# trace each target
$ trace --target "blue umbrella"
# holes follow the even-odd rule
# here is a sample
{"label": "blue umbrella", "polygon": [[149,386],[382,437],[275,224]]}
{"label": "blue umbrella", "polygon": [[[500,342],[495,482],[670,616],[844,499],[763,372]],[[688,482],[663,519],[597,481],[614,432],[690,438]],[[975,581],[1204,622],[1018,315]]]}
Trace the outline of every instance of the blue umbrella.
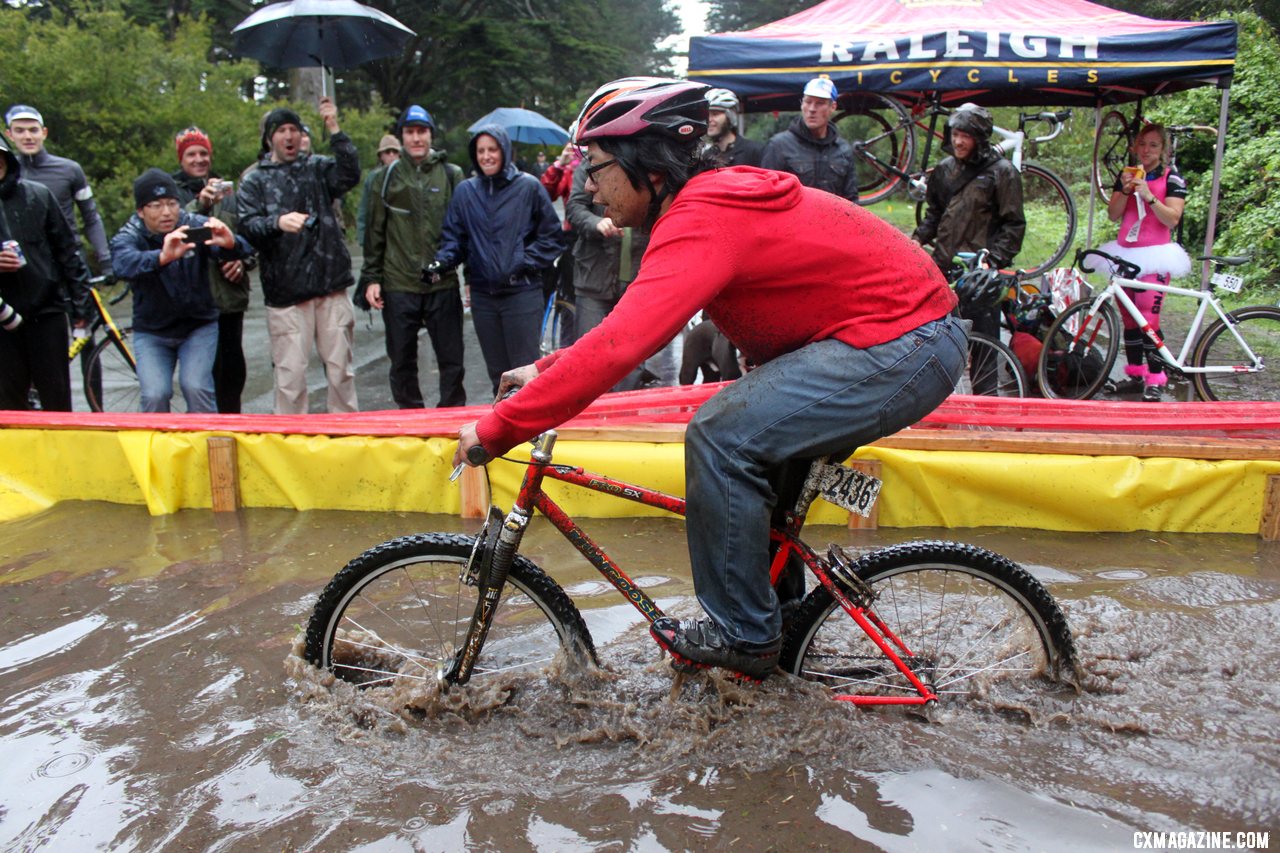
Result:
{"label": "blue umbrella", "polygon": [[468,129],[472,134],[487,125],[497,124],[506,130],[512,141],[535,144],[563,144],[569,140],[568,132],[558,125],[535,111],[521,108],[498,108],[473,123]]}

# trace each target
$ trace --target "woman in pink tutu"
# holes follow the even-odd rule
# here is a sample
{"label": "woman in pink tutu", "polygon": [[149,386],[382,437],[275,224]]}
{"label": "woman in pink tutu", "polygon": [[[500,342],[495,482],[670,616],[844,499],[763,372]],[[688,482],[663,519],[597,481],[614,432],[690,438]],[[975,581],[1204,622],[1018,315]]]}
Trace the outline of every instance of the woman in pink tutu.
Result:
{"label": "woman in pink tutu", "polygon": [[[1108,207],[1109,219],[1121,222],[1117,239],[1101,246],[1100,250],[1136,264],[1142,270],[1138,280],[1167,285],[1172,278],[1189,274],[1191,267],[1190,259],[1182,247],[1172,241],[1171,233],[1182,217],[1187,189],[1185,180],[1167,161],[1167,134],[1163,125],[1148,122],[1139,133],[1133,148],[1140,166],[1126,167],[1116,182]],[[1125,379],[1115,390],[1123,392],[1142,390],[1143,400],[1158,403],[1162,398],[1162,390],[1168,380],[1155,346],[1127,312],[1121,310],[1126,358]],[[1152,328],[1158,332],[1163,293],[1125,288],[1125,292],[1134,302]]]}

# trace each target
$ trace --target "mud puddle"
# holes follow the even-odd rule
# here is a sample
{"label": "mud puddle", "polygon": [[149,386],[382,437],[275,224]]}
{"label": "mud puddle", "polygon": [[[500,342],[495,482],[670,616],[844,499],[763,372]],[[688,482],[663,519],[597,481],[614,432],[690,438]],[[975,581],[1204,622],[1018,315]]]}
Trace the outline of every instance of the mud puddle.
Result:
{"label": "mud puddle", "polygon": [[[886,531],[870,534],[823,527],[810,538],[860,548],[934,535],[974,542],[1004,553],[1031,569],[1065,605],[1088,673],[1084,693],[1035,694],[1020,702],[955,710],[932,723],[895,713],[854,711],[782,676],[753,689],[708,676],[691,677],[672,697],[672,678],[633,612],[547,526],[534,527],[526,550],[578,598],[601,650],[602,672],[553,671],[466,690],[387,700],[332,685],[298,660],[293,650],[317,591],[346,560],[385,538],[428,529],[467,531],[470,525],[447,517],[255,510],[227,518],[196,511],[151,519],[139,508],[67,503],[35,518],[0,526],[0,751],[0,847],[7,849],[397,850],[1132,849],[1136,830],[1270,831],[1280,829],[1280,755],[1275,734],[1280,695],[1280,550],[1248,536],[1064,535],[1030,531]],[[680,523],[623,519],[586,525],[633,576],[676,613],[694,613]]]}

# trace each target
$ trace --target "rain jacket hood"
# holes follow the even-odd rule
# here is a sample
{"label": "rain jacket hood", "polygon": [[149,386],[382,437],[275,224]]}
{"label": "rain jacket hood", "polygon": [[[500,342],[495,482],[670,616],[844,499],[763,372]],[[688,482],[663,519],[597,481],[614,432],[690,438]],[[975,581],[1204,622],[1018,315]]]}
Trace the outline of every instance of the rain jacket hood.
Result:
{"label": "rain jacket hood", "polygon": [[[519,173],[512,155],[512,145],[505,128],[496,124],[490,124],[482,127],[472,136],[468,150],[475,174],[488,189],[499,189],[514,180]],[[494,176],[484,176],[476,156],[477,140],[480,135],[489,135],[497,141],[502,152],[503,164],[499,171]]]}
{"label": "rain jacket hood", "polygon": [[793,208],[800,203],[802,195],[802,185],[795,175],[770,170],[750,169],[726,169],[717,171],[717,181],[703,181],[691,180],[677,196],[679,202],[702,202],[720,206],[752,210],[782,211]]}
{"label": "rain jacket hood", "polygon": [[21,170],[20,163],[16,155],[12,153],[6,142],[0,136],[0,157],[4,158],[7,164],[7,170],[5,178],[0,183],[0,199],[11,194],[19,179]]}

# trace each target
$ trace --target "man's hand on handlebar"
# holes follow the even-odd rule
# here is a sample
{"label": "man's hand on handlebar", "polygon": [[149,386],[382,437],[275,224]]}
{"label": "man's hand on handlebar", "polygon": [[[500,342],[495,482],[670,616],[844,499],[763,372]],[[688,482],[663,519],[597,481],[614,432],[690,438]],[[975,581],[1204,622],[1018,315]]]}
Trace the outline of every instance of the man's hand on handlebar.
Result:
{"label": "man's hand on handlebar", "polygon": [[476,421],[464,425],[460,428],[458,445],[453,461],[456,468],[464,464],[476,467],[483,465],[491,458],[479,441],[476,429]]}

